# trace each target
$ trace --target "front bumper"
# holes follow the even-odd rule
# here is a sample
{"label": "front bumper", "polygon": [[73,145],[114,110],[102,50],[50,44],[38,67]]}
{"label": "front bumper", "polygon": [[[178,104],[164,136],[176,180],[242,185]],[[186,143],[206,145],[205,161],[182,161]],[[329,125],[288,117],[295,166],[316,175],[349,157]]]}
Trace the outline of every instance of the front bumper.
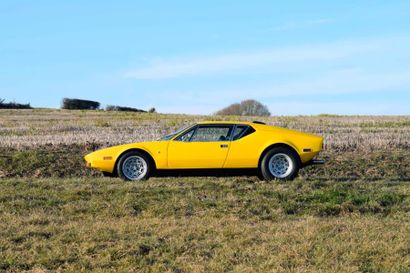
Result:
{"label": "front bumper", "polygon": [[85,166],[88,168],[92,168],[100,171],[107,172],[113,172],[115,161],[113,157],[111,156],[105,156],[101,154],[95,152],[90,154],[89,154],[84,157],[85,162]]}

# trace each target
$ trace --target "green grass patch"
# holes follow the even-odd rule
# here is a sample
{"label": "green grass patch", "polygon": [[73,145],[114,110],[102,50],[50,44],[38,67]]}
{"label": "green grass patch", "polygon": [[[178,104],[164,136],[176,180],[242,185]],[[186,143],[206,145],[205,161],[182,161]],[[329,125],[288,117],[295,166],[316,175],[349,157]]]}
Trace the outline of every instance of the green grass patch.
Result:
{"label": "green grass patch", "polygon": [[105,272],[110,271],[131,272],[218,272],[237,271],[245,268],[247,272],[297,271],[312,272],[326,272],[355,271],[406,272],[409,268],[408,260],[410,240],[410,186],[409,182],[382,181],[370,182],[366,181],[338,182],[327,180],[308,181],[301,179],[287,183],[274,182],[267,183],[251,178],[156,178],[140,183],[125,183],[116,179],[88,178],[82,179],[9,179],[1,180],[0,205],[0,272],[17,272],[35,270],[67,272]]}

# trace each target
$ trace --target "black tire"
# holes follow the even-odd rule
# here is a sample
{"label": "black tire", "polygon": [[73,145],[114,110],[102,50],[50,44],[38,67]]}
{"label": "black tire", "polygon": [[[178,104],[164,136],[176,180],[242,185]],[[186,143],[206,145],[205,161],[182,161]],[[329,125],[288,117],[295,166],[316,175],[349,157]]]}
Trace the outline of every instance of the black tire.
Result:
{"label": "black tire", "polygon": [[[152,172],[154,168],[154,165],[151,159],[145,154],[141,152],[137,151],[129,151],[122,155],[119,160],[117,164],[117,172],[119,177],[125,181],[137,181],[146,180],[150,177]],[[127,163],[128,161],[133,159],[137,159],[141,161],[142,159],[145,162],[146,166],[146,170],[143,175],[137,177],[131,176],[129,172],[127,174],[126,166],[123,165],[126,164],[130,164],[132,163]]]}
{"label": "black tire", "polygon": [[[263,157],[259,167],[260,177],[267,181],[275,179],[280,180],[292,180],[296,177],[301,166],[299,156],[296,152],[289,148],[285,147],[274,147],[267,152]],[[274,160],[276,159],[288,162],[288,169],[285,167],[282,169],[284,173],[280,176],[281,171],[274,171],[278,169],[269,168],[269,166],[271,159]]]}

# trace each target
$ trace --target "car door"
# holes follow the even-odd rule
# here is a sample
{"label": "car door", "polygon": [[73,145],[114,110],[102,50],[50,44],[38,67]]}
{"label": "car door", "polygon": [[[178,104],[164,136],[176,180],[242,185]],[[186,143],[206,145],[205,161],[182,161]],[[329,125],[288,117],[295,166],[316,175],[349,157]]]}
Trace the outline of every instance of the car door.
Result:
{"label": "car door", "polygon": [[255,133],[256,132],[254,128],[248,125],[237,125],[234,130],[230,147],[229,151],[224,167],[227,168],[256,168],[258,165],[261,147],[259,147],[265,143],[259,141]]}
{"label": "car door", "polygon": [[222,168],[226,159],[230,146],[230,140],[234,125],[197,125],[197,126],[174,139],[170,141],[168,148],[168,168],[173,169],[190,169],[197,168],[201,169],[206,168]]}

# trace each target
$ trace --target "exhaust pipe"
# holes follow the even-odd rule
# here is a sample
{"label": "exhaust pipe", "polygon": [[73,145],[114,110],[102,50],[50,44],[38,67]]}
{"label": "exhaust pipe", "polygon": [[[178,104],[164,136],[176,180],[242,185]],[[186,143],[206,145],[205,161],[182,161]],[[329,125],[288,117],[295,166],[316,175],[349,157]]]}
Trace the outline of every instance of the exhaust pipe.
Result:
{"label": "exhaust pipe", "polygon": [[310,160],[310,165],[321,165],[325,164],[325,160],[319,159],[315,159],[311,161]]}

